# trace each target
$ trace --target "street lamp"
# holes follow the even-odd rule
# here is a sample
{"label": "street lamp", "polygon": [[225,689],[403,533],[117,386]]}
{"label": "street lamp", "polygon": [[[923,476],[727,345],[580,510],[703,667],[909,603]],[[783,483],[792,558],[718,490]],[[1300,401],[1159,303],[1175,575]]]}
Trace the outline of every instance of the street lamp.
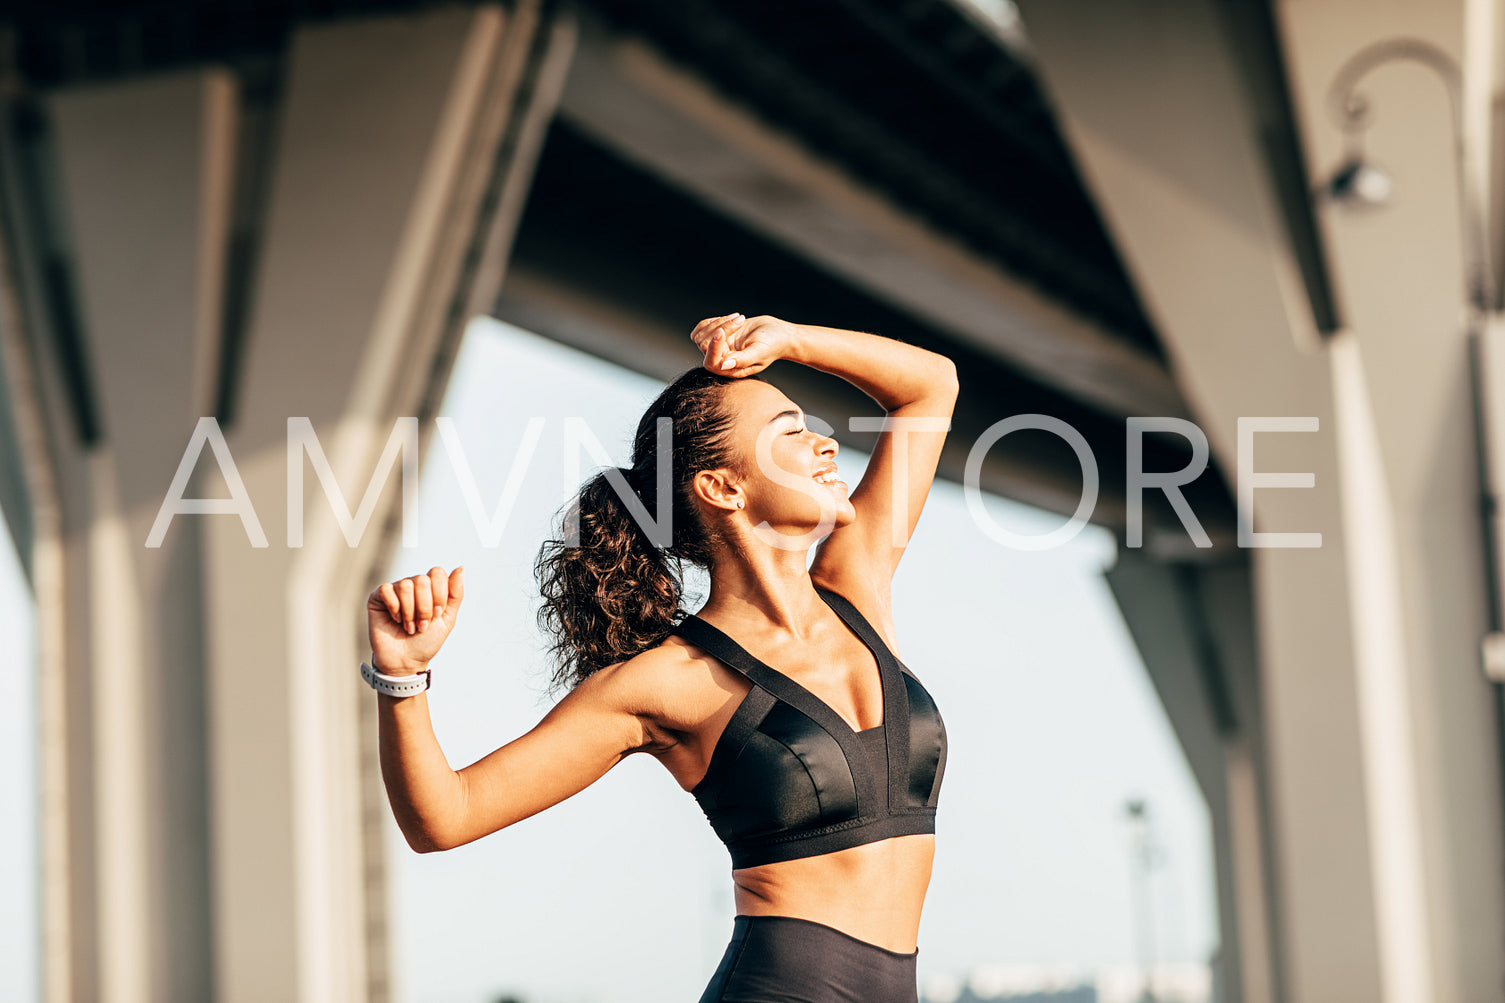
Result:
{"label": "street lamp", "polygon": [[1393,188],[1389,178],[1365,157],[1362,137],[1372,123],[1371,105],[1357,89],[1361,79],[1378,66],[1397,61],[1415,61],[1433,70],[1446,86],[1451,116],[1465,286],[1466,323],[1469,341],[1477,465],[1481,488],[1480,508],[1485,554],[1486,591],[1490,625],[1480,647],[1483,672],[1493,685],[1497,732],[1505,738],[1505,633],[1505,606],[1501,570],[1505,563],[1505,512],[1499,502],[1505,477],[1505,443],[1490,434],[1492,429],[1505,427],[1505,322],[1496,311],[1494,281],[1480,184],[1471,165],[1470,133],[1464,120],[1462,72],[1455,61],[1439,47],[1418,39],[1398,38],[1378,42],[1359,51],[1340,68],[1328,91],[1328,109],[1345,138],[1345,158],[1317,191],[1318,198],[1347,206],[1385,204]]}
{"label": "street lamp", "polygon": [[1372,124],[1371,105],[1357,88],[1362,79],[1375,68],[1391,62],[1413,61],[1432,69],[1444,83],[1448,97],[1453,129],[1467,302],[1469,307],[1471,333],[1475,333],[1493,306],[1492,278],[1481,202],[1468,169],[1467,131],[1463,120],[1461,71],[1449,55],[1435,45],[1417,39],[1401,38],[1378,42],[1359,51],[1340,68],[1327,93],[1328,111],[1343,134],[1346,148],[1344,160],[1329,176],[1318,195],[1347,206],[1386,204],[1394,187],[1388,175],[1366,158],[1362,137]]}
{"label": "street lamp", "polygon": [[1159,863],[1159,853],[1151,835],[1148,805],[1144,799],[1133,799],[1126,802],[1125,809],[1131,835],[1131,860],[1135,905],[1135,923],[1144,985],[1138,1003],[1154,1003],[1153,974],[1155,959],[1155,918],[1152,898],[1151,873]]}
{"label": "street lamp", "polygon": [[1362,155],[1353,155],[1333,172],[1321,193],[1325,199],[1346,206],[1372,207],[1386,205],[1393,190],[1393,182],[1387,173],[1366,160]]}

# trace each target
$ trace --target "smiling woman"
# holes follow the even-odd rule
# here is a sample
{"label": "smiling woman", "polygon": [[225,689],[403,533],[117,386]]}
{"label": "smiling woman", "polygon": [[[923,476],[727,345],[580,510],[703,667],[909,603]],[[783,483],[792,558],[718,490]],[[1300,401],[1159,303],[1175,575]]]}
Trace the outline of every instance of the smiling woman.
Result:
{"label": "smiling woman", "polygon": [[[936,703],[896,653],[889,585],[931,485],[945,432],[912,433],[902,453],[884,432],[855,490],[835,477],[837,442],[811,432],[798,405],[754,374],[781,357],[838,375],[868,393],[891,415],[949,419],[958,392],[954,366],[940,355],[870,334],[733,315],[703,320],[691,334],[704,362],[667,386],[639,420],[629,468],[600,473],[583,487],[564,518],[579,538],[548,540],[535,563],[545,599],[539,618],[552,633],[556,683],[570,690],[531,730],[458,773],[449,768],[429,722],[424,683],[406,679],[424,672],[456,622],[464,575],[439,568],[380,586],[367,601],[371,644],[378,680],[383,775],[396,819],[410,845],[423,852],[464,845],[559,803],[589,786],[634,752],[650,752],[696,800],[730,851],[737,916],[732,939],[701,1003],[867,1000],[877,1003],[915,1003],[918,926],[934,853],[934,824],[947,740]],[[659,546],[633,511],[658,512],[659,471],[666,467],[673,534]],[[686,563],[709,571],[710,597],[694,615],[680,608]],[[674,434],[659,438],[662,418]]]}

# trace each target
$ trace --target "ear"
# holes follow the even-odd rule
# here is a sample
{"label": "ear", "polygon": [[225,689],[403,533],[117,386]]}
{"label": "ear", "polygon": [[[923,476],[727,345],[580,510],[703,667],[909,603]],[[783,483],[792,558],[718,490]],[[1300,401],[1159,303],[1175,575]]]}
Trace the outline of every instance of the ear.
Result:
{"label": "ear", "polygon": [[736,481],[732,472],[723,467],[711,470],[703,470],[696,473],[691,482],[691,489],[695,496],[708,505],[730,511],[738,509],[739,503],[745,501],[745,495]]}

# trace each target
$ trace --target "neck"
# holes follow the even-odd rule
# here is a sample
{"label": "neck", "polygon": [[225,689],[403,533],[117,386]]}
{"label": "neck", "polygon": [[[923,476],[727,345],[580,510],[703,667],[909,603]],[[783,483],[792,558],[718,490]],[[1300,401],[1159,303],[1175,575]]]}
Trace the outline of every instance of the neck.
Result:
{"label": "neck", "polygon": [[750,554],[723,557],[712,566],[710,594],[701,612],[730,624],[742,624],[754,629],[777,629],[804,640],[826,607],[816,592],[808,571],[808,550],[794,551],[759,546]]}

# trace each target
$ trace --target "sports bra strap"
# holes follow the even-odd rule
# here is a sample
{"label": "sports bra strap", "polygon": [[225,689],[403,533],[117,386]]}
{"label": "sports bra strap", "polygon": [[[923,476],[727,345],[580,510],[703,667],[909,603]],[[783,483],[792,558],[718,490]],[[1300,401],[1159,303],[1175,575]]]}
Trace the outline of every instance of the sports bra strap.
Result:
{"label": "sports bra strap", "polygon": [[[885,721],[885,735],[890,763],[908,763],[910,754],[910,707],[901,664],[876,631],[851,602],[836,592],[816,586],[817,591],[870,649],[879,663],[884,695]],[[897,806],[904,803],[907,779],[899,770],[889,769],[887,779],[889,805]]]}
{"label": "sports bra strap", "polygon": [[686,616],[673,630],[723,662],[744,674],[757,686],[772,694],[782,702],[795,707],[819,724],[850,752],[855,748],[855,733],[839,715],[820,699],[792,678],[773,669],[752,655],[729,635],[696,615]]}
{"label": "sports bra strap", "polygon": [[854,605],[838,593],[815,585],[816,590],[823,595],[829,605],[833,607],[868,646],[876,652],[880,652],[897,662],[897,658],[890,649],[876,630]]}
{"label": "sports bra strap", "polygon": [[786,699],[780,676],[755,657],[723,631],[694,614],[689,614],[675,627],[674,631],[749,678],[752,682],[782,699]]}

